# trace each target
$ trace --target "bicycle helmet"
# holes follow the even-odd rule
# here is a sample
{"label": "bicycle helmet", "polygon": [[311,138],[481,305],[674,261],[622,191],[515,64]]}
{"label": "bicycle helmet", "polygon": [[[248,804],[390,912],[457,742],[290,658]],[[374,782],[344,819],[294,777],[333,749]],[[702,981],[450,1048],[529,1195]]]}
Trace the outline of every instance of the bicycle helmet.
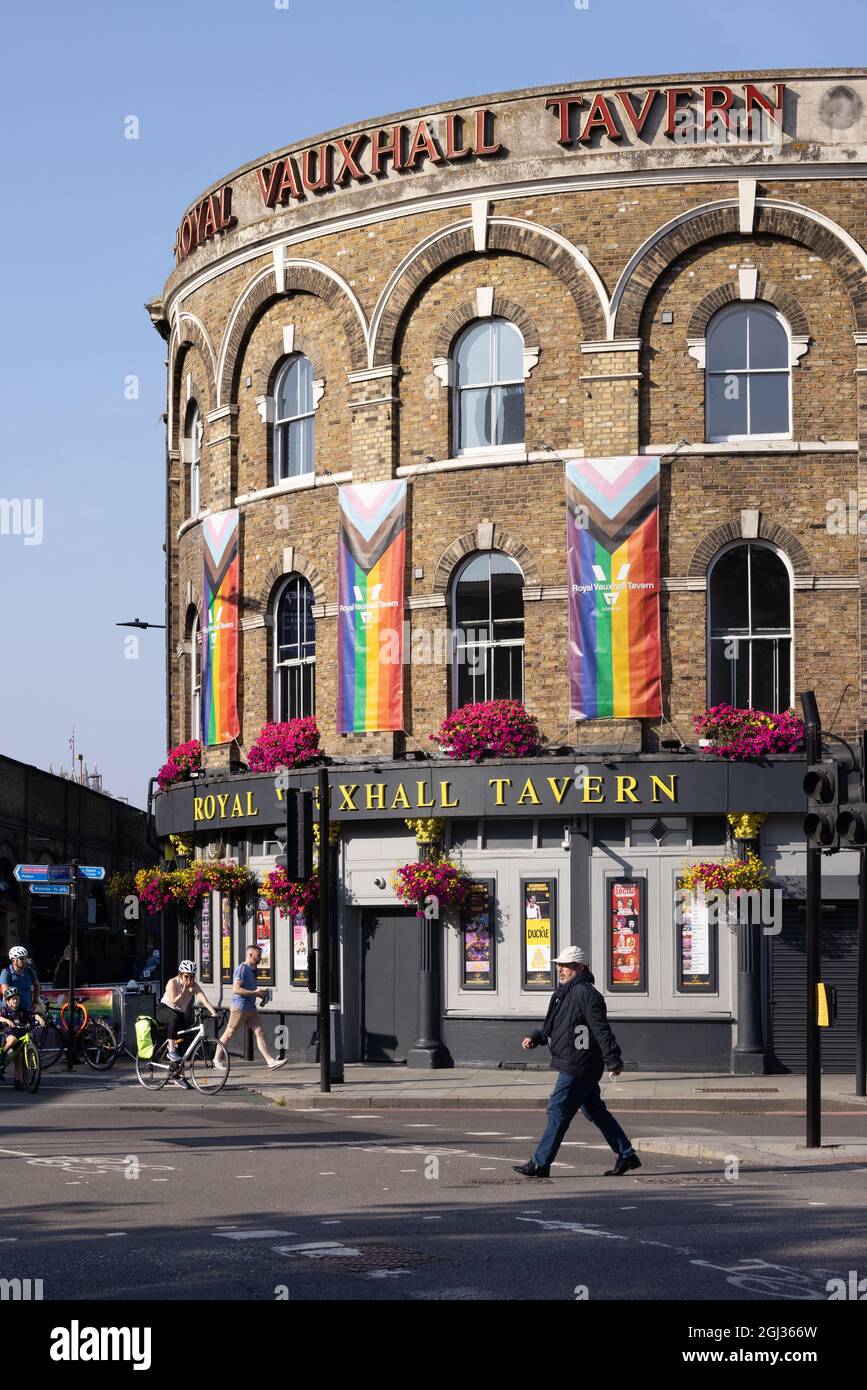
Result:
{"label": "bicycle helmet", "polygon": [[24,947],[19,945],[11,948],[9,952],[9,959],[13,960],[17,959],[22,960],[27,960],[29,956],[28,950]]}
{"label": "bicycle helmet", "polygon": [[20,991],[17,986],[10,985],[6,987],[4,994],[4,999],[8,999],[13,997],[16,999],[20,999]]}
{"label": "bicycle helmet", "polygon": [[197,968],[195,962],[191,960],[183,960],[179,963],[178,970],[178,974],[189,974],[195,977]]}

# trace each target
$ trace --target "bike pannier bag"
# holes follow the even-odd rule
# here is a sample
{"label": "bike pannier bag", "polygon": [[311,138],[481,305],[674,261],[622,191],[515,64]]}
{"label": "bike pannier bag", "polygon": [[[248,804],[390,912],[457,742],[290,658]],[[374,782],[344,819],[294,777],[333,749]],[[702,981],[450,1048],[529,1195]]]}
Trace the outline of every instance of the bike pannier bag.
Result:
{"label": "bike pannier bag", "polygon": [[144,1059],[149,1059],[153,1056],[155,1042],[154,1035],[154,1020],[147,1016],[140,1016],[135,1023],[138,1056]]}

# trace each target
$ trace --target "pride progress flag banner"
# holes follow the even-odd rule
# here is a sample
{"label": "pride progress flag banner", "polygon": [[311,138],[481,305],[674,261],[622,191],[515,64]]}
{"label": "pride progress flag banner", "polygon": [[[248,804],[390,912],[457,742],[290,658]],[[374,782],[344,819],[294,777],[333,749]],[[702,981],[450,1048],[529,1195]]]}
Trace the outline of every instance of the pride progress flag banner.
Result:
{"label": "pride progress flag banner", "polygon": [[233,509],[207,516],[202,524],[204,566],[202,632],[202,685],[201,689],[202,743],[207,746],[229,742],[240,732],[237,698],[238,644],[239,554],[238,537],[239,510]]}
{"label": "pride progress flag banner", "polygon": [[569,653],[570,719],[659,717],[661,713],[661,649],[659,603],[659,459],[647,457],[616,457],[568,461],[565,466],[569,595]]}
{"label": "pride progress flag banner", "polygon": [[401,730],[403,726],[403,627],[406,536],[406,483],[402,480],[343,486],[339,489],[338,666],[337,730],[342,733]]}

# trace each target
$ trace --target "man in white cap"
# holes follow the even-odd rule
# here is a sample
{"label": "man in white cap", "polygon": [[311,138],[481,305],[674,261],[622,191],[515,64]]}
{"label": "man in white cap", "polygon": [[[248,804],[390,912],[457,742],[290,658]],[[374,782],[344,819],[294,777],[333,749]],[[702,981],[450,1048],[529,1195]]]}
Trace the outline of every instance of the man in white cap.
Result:
{"label": "man in white cap", "polygon": [[548,1124],[532,1159],[514,1170],[528,1177],[548,1178],[552,1163],[578,1109],[597,1126],[616,1155],[615,1163],[605,1176],[620,1176],[642,1165],[629,1140],[601,1098],[599,1083],[606,1066],[613,1078],[622,1072],[622,1055],[609,1025],[604,999],[595,988],[581,948],[570,945],[557,958],[559,985],[552,996],[543,1026],[521,1041],[525,1051],[547,1042],[551,1053],[551,1066],[560,1073],[547,1107]]}

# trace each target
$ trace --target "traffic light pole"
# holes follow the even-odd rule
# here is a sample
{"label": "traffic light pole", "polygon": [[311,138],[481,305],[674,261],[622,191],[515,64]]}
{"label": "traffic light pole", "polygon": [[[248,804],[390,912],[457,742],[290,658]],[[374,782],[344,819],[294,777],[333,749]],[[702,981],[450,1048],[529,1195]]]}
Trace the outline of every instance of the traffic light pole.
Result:
{"label": "traffic light pole", "polygon": [[[821,871],[821,850],[808,841],[806,848],[806,982],[807,1004],[806,1065],[806,1148],[817,1148],[821,1147],[821,1044],[818,1023],[818,987],[820,975]],[[805,748],[808,764],[817,763],[821,757],[821,726],[817,707],[813,696],[810,708],[805,701]]]}
{"label": "traffic light pole", "polygon": [[[867,850],[860,848],[859,857],[858,953],[857,967],[856,1075],[855,1094],[862,1097],[867,1095]],[[867,731],[862,730],[860,736],[860,773],[862,802],[867,801]]]}
{"label": "traffic light pole", "polygon": [[318,999],[318,1018],[320,1069],[320,1093],[331,1093],[331,912],[329,830],[330,825],[328,772],[326,767],[320,767],[318,774],[319,820],[319,897],[317,978],[319,986]]}
{"label": "traffic light pole", "polygon": [[75,1027],[75,982],[77,947],[78,903],[78,860],[72,860],[72,879],[70,887],[70,949],[69,964],[66,1060],[67,1069],[71,1070],[74,1065],[77,1035]]}

